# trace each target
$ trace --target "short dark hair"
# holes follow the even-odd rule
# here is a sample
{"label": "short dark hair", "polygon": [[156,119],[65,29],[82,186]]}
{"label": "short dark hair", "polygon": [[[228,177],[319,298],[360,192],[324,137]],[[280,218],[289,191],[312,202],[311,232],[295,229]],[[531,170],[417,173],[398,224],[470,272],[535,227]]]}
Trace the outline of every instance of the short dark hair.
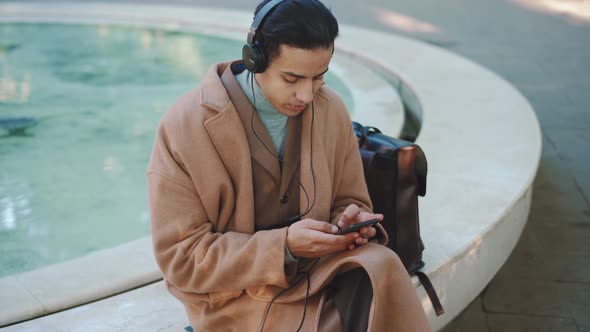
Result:
{"label": "short dark hair", "polygon": [[[256,39],[262,46],[267,55],[269,62],[275,57],[279,55],[279,46],[283,44],[298,48],[307,49],[327,48],[332,47],[339,31],[338,24],[336,19],[328,8],[318,0],[286,0],[273,8],[267,15],[260,28],[256,33]],[[255,11],[255,16],[267,3],[272,0],[264,0],[257,7]]]}

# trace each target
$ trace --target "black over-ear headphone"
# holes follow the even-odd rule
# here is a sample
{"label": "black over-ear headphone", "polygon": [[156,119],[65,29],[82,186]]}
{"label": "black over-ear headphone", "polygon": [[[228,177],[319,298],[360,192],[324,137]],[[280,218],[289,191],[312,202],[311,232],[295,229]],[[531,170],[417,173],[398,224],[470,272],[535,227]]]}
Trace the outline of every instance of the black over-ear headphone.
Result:
{"label": "black over-ear headphone", "polygon": [[266,17],[270,10],[285,0],[272,0],[265,5],[257,14],[254,19],[247,37],[247,44],[243,46],[242,53],[242,58],[245,65],[248,70],[253,73],[259,73],[264,72],[268,65],[268,60],[266,52],[261,44],[256,41],[256,33],[262,22]]}

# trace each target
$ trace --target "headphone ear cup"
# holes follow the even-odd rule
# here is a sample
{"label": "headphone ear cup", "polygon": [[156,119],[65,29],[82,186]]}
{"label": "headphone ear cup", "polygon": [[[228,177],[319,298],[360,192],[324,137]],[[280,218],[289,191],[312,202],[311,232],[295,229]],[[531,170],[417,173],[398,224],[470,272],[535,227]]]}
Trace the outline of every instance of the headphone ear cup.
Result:
{"label": "headphone ear cup", "polygon": [[255,73],[261,73],[266,69],[267,65],[267,60],[266,55],[260,44],[257,41],[253,44],[247,44],[243,46],[242,53],[242,57],[244,64],[249,71]]}
{"label": "headphone ear cup", "polygon": [[255,72],[257,66],[253,48],[251,44],[246,44],[243,46],[242,53],[242,59],[244,64],[248,71],[253,72]]}

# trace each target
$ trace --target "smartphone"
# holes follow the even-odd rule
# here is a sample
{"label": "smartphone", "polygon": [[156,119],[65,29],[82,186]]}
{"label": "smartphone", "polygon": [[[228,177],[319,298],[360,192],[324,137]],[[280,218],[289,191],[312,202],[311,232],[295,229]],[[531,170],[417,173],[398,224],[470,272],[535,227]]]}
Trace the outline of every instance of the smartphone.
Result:
{"label": "smartphone", "polygon": [[379,219],[372,219],[367,221],[366,221],[348,226],[348,227],[341,229],[335,234],[338,235],[342,235],[351,232],[358,231],[363,227],[365,227],[377,224],[379,221]]}

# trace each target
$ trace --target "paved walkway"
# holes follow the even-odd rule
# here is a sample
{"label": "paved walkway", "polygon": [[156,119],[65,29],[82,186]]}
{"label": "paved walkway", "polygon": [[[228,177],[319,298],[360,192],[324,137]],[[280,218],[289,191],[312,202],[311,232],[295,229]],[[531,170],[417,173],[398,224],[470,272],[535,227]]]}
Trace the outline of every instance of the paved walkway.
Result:
{"label": "paved walkway", "polygon": [[[405,35],[443,47],[468,58],[494,71],[515,85],[530,101],[537,113],[543,130],[543,156],[536,181],[530,219],[521,239],[509,260],[486,289],[444,332],[461,331],[590,331],[590,225],[590,100],[587,96],[590,89],[590,4],[584,0],[508,0],[500,1],[478,0],[422,1],[352,0],[325,0],[341,22]],[[171,3],[226,7],[250,10],[257,4],[258,0],[172,0]],[[526,6],[530,3],[536,5],[545,4],[545,9]],[[141,3],[156,3],[160,1],[142,0]],[[557,9],[575,14],[559,14]]]}

